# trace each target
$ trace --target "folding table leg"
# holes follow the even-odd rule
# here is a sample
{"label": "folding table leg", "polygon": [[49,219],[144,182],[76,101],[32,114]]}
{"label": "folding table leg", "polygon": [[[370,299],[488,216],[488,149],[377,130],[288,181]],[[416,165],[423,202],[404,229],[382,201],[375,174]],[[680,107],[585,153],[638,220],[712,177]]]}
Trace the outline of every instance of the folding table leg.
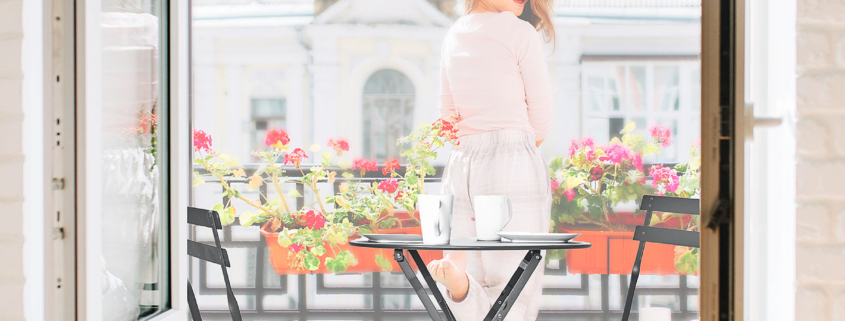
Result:
{"label": "folding table leg", "polygon": [[539,250],[530,250],[522,261],[510,280],[507,284],[487,315],[483,321],[504,320],[504,319],[537,266],[542,259],[542,257]]}
{"label": "folding table leg", "polygon": [[[442,321],[437,309],[432,302],[425,289],[418,279],[404,255],[404,250],[400,249],[396,249],[394,252],[394,258],[411,284],[433,321]],[[434,284],[424,264],[419,264],[422,260],[420,259],[417,264],[424,277],[429,285]],[[440,302],[442,301],[442,297],[436,286],[430,288]],[[446,315],[446,321],[453,321],[455,320],[450,311],[446,308],[444,311]],[[414,256],[419,256],[415,251],[408,251]],[[444,301],[442,306],[446,306]]]}
{"label": "folding table leg", "polygon": [[419,254],[416,250],[408,250],[408,251],[415,262],[419,270],[426,282],[428,286],[438,303],[438,304],[445,315],[447,320],[456,320],[450,309],[443,296],[439,290],[436,283],[431,276],[427,268],[425,263]]}
{"label": "folding table leg", "polygon": [[628,289],[625,306],[623,312],[622,321],[628,321],[632,307],[633,301],[635,294],[636,286],[640,270],[641,262],[646,242],[644,241],[640,241],[639,247],[631,275],[630,285]]}

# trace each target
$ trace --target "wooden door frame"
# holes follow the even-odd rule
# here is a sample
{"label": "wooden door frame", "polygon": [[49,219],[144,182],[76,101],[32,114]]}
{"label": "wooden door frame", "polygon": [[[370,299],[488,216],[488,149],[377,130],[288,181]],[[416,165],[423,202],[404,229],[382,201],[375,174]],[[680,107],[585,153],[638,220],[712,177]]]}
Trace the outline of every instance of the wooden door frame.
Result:
{"label": "wooden door frame", "polygon": [[701,49],[702,73],[702,108],[701,125],[702,131],[701,214],[701,263],[700,314],[701,320],[742,320],[743,316],[744,192],[744,149],[746,121],[744,104],[745,14],[745,0],[706,0],[702,2]]}

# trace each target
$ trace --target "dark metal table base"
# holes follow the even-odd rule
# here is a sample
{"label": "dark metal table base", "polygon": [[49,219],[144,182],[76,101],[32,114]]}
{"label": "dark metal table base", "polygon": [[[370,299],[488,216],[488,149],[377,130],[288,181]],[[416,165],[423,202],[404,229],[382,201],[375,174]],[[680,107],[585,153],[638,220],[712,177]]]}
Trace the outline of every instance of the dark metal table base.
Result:
{"label": "dark metal table base", "polygon": [[[455,318],[431,276],[424,263],[416,250],[408,250],[431,291],[445,315],[445,320],[441,317],[407,260],[402,249],[395,249],[394,257],[419,297],[433,321],[455,321]],[[503,320],[509,311],[527,282],[542,259],[540,250],[530,250],[526,255],[486,316],[483,321]]]}

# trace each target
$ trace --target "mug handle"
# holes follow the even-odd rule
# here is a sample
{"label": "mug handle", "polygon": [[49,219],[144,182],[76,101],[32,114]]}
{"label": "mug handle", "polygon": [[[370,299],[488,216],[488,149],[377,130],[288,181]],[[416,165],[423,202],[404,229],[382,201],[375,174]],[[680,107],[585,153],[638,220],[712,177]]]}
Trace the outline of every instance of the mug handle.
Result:
{"label": "mug handle", "polygon": [[513,216],[512,204],[510,199],[506,197],[508,209],[508,219],[506,223],[502,226],[502,231],[504,231],[504,229],[509,223],[512,220]]}
{"label": "mug handle", "polygon": [[[438,215],[435,215],[431,225],[433,225],[432,229],[433,229],[434,233],[434,237],[438,237],[441,235],[440,220],[440,216],[438,211]],[[438,209],[442,209],[442,201],[438,199]]]}

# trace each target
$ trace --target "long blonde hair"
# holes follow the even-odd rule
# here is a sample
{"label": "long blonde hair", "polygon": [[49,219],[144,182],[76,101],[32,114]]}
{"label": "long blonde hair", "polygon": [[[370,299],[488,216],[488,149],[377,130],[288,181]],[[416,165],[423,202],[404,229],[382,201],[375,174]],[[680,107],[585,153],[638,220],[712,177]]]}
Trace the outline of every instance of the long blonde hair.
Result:
{"label": "long blonde hair", "polygon": [[[543,33],[545,41],[552,41],[556,46],[556,40],[553,20],[553,0],[525,0],[528,2],[519,18],[530,23],[537,30]],[[478,2],[484,0],[465,0],[465,8],[467,14],[474,9]]]}

